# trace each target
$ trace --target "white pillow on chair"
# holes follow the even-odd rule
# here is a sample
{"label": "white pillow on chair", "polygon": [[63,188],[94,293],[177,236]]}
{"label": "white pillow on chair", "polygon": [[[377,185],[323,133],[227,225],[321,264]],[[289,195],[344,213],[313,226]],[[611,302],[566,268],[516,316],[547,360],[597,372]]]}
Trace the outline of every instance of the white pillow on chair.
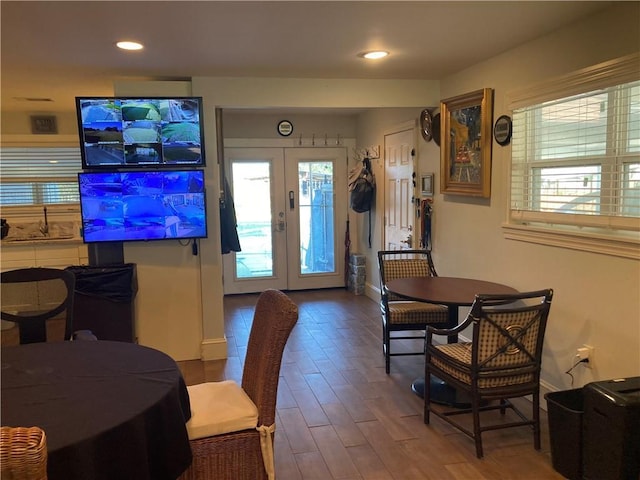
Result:
{"label": "white pillow on chair", "polygon": [[193,440],[243,430],[256,428],[258,419],[258,409],[243,389],[235,381],[228,380],[219,382],[208,382],[187,387],[190,399],[191,419],[186,423],[189,439]]}

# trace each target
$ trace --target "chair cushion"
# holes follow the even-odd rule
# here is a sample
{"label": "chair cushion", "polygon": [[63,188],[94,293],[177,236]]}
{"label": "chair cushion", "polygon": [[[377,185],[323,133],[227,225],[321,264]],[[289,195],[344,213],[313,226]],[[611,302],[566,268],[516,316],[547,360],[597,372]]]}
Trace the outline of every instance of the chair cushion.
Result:
{"label": "chair cushion", "polygon": [[[455,359],[470,367],[471,363],[471,356],[472,344],[468,342],[462,342],[460,343],[439,345],[435,348],[444,355]],[[480,378],[478,382],[479,388],[490,388],[525,383],[530,382],[533,378],[532,373],[521,374],[484,378]],[[471,385],[471,376],[465,371],[446,361],[447,359],[432,355],[430,363],[435,367],[447,373],[457,379],[467,384]]]}
{"label": "chair cushion", "polygon": [[190,399],[191,418],[186,424],[190,440],[218,435],[243,430],[256,428],[258,420],[258,409],[250,398],[236,382],[229,380],[218,382],[209,382],[187,387]]}
{"label": "chair cushion", "polygon": [[399,324],[446,323],[448,320],[448,308],[444,306],[421,302],[409,301],[401,301],[397,302],[388,302],[389,314],[388,322],[392,324]]}

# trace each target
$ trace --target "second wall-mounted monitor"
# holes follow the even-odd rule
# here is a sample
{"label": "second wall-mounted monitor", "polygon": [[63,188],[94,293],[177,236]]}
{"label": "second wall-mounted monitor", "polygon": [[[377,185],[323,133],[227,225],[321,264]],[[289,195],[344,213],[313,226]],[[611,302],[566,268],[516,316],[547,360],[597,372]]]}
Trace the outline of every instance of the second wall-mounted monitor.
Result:
{"label": "second wall-mounted monitor", "polygon": [[135,169],[190,166],[201,167],[205,165],[205,159],[202,97],[76,97],[76,107],[83,169]]}

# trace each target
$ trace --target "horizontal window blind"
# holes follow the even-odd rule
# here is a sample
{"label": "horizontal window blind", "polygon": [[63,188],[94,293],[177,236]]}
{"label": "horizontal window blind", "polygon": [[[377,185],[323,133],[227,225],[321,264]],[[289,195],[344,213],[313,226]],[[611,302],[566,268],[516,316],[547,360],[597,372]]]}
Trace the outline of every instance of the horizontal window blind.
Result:
{"label": "horizontal window blind", "polygon": [[0,205],[5,206],[75,203],[79,202],[77,183],[77,174],[81,169],[81,158],[79,148],[75,147],[2,147],[0,151]]}
{"label": "horizontal window blind", "polygon": [[640,80],[515,109],[513,115],[511,186],[511,218],[521,222],[555,223],[623,229],[638,229],[640,214]]}

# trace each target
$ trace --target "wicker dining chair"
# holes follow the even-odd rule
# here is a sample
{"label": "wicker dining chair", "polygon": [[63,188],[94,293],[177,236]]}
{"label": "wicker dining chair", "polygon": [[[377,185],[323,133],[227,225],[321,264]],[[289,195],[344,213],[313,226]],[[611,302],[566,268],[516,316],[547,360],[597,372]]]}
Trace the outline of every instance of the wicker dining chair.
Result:
{"label": "wicker dining chair", "polygon": [[[553,293],[550,289],[506,295],[477,295],[466,320],[453,329],[438,329],[428,326],[426,342],[424,413],[424,423],[429,424],[431,412],[475,440],[476,454],[479,459],[483,456],[482,435],[484,431],[528,425],[533,428],[535,449],[540,450],[539,386],[543,341]],[[429,375],[434,375],[456,389],[466,392],[470,399],[471,408],[450,409],[438,407],[432,408]],[[487,422],[481,426],[480,413],[489,410],[498,410],[504,415],[507,409],[513,410],[520,419],[515,421]],[[472,325],[472,342],[445,344],[434,343],[434,335],[448,336],[459,333]],[[512,404],[509,399],[532,395],[532,416],[528,417]],[[453,420],[452,416],[471,413],[473,421],[472,430]],[[499,403],[491,402],[499,399]]]}
{"label": "wicker dining chair", "polygon": [[14,427],[2,426],[0,430],[0,479],[5,480],[47,480],[47,445],[45,432],[38,427]]}
{"label": "wicker dining chair", "polygon": [[[402,250],[394,251],[378,251],[378,259],[381,295],[381,306],[383,337],[383,353],[385,357],[385,373],[390,374],[390,364],[392,356],[416,355],[424,355],[424,350],[421,345],[420,351],[398,351],[391,353],[391,340],[424,340],[426,326],[434,324],[446,324],[448,320],[448,308],[445,306],[415,301],[409,301],[398,296],[389,291],[387,285],[390,281],[401,278],[429,276],[437,276],[430,252],[426,250]],[[392,336],[391,332],[406,332],[413,331],[412,335],[408,333]]]}
{"label": "wicker dining chair", "polygon": [[280,368],[285,344],[298,318],[298,309],[288,296],[277,290],[266,290],[259,296],[249,337],[241,384],[239,385],[233,381],[209,382],[188,387],[192,416],[187,425],[193,456],[192,466],[179,478],[183,480],[209,479],[224,480],[251,480],[274,479],[273,435],[275,430],[275,411]]}

